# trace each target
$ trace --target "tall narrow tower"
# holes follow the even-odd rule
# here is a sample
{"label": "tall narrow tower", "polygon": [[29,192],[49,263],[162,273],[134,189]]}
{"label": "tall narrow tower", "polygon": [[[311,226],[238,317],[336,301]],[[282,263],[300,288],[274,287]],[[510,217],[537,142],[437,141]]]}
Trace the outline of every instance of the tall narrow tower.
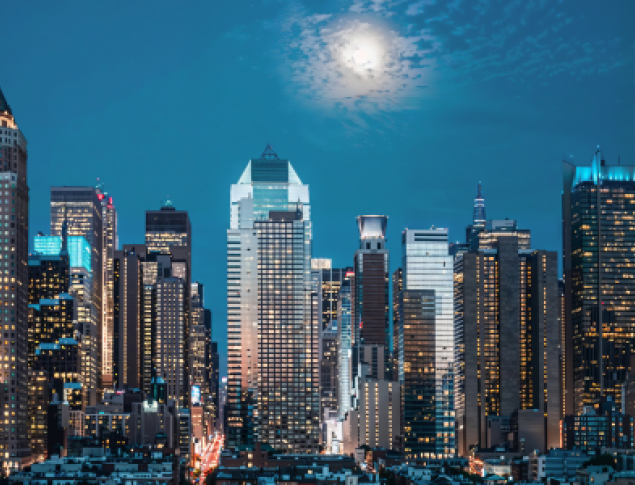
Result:
{"label": "tall narrow tower", "polygon": [[485,199],[483,199],[481,182],[478,183],[477,195],[474,200],[473,223],[466,228],[466,243],[470,244],[472,237],[477,235],[486,225],[486,220]]}
{"label": "tall narrow tower", "polygon": [[25,384],[28,380],[27,356],[28,320],[28,220],[29,188],[27,184],[27,142],[16,123],[9,105],[0,89],[0,188],[4,192],[0,210],[0,224],[6,235],[5,244],[0,247],[0,276],[4,281],[4,292],[0,294],[0,304],[4,309],[0,322],[5,337],[0,343],[0,353],[4,355],[5,366],[0,372],[0,402],[4,406],[5,418],[0,424],[0,450],[4,472],[21,468],[30,464],[30,453],[27,435],[27,388]]}
{"label": "tall narrow tower", "polygon": [[[231,186],[230,228],[227,232],[228,362],[227,411],[227,445],[231,448],[259,441],[290,452],[317,452],[317,421],[319,417],[319,341],[313,338],[313,325],[319,331],[319,304],[307,304],[313,297],[311,293],[311,236],[309,187],[302,183],[290,162],[279,158],[268,145],[260,158],[250,160],[239,181]],[[261,392],[269,393],[274,382],[287,391],[293,390],[293,401],[260,400]],[[271,295],[265,284],[277,285],[284,275],[293,275],[286,285],[294,290],[289,294],[287,287]],[[308,369],[302,393],[297,390],[295,376],[300,368]],[[300,415],[308,419],[297,430],[294,423]],[[267,372],[262,391],[260,377],[265,365]],[[260,321],[266,322],[267,328],[265,333],[261,331]],[[266,355],[261,354],[265,340],[268,345]],[[266,266],[266,273],[261,270],[261,263]],[[302,403],[305,408],[293,410]],[[277,274],[278,282],[270,280]],[[286,434],[293,429],[293,437]]]}

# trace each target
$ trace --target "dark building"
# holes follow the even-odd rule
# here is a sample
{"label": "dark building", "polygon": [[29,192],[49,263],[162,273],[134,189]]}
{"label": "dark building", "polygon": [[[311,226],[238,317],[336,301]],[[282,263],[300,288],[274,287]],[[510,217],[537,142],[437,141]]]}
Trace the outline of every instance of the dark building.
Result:
{"label": "dark building", "polygon": [[[357,219],[360,236],[360,248],[355,252],[354,263],[355,279],[352,293],[353,303],[353,362],[352,375],[356,376],[358,372],[358,348],[362,345],[372,345],[381,347],[381,351],[385,353],[384,361],[389,375],[392,362],[390,358],[390,342],[393,338],[390,334],[389,307],[390,303],[389,290],[389,253],[386,247],[385,234],[388,220],[388,216],[359,216]],[[377,378],[376,374],[368,377]]]}
{"label": "dark building", "polygon": [[336,320],[332,320],[327,328],[322,331],[322,346],[320,364],[320,384],[321,420],[324,416],[324,409],[328,407],[334,412],[338,409],[338,359],[337,324]]}
{"label": "dark building", "polygon": [[436,402],[437,392],[437,377],[435,371],[436,356],[435,333],[435,292],[431,290],[404,290],[400,293],[398,314],[400,318],[399,325],[399,380],[401,391],[401,424],[403,449],[406,456],[420,458],[435,458],[444,456],[444,437],[437,434],[436,408],[442,404]]}
{"label": "dark building", "polygon": [[565,409],[567,415],[580,414],[585,406],[593,404],[602,396],[611,396],[619,406],[621,402],[621,388],[630,369],[630,357],[633,352],[635,329],[635,255],[632,251],[635,239],[635,166],[619,165],[607,165],[598,146],[591,166],[577,166],[563,161],[564,183],[562,197],[563,225],[563,263],[565,289],[566,375]]}
{"label": "dark building", "polygon": [[30,463],[30,453],[27,432],[27,407],[28,403],[27,388],[24,384],[28,382],[27,354],[28,322],[28,303],[27,299],[28,277],[27,263],[28,253],[28,240],[29,188],[27,182],[27,142],[15,121],[11,108],[0,89],[0,187],[4,192],[5,197],[0,205],[0,215],[5,239],[4,244],[0,249],[0,261],[5,279],[4,291],[0,296],[0,306],[4,307],[3,328],[4,338],[0,343],[0,351],[8,362],[10,354],[11,360],[0,373],[0,402],[10,402],[15,408],[15,417],[0,423],[0,451],[3,455],[2,467],[5,472],[21,468]]}
{"label": "dark building", "polygon": [[92,295],[90,299],[96,310],[97,333],[96,337],[97,351],[97,365],[98,385],[103,386],[102,378],[104,351],[104,312],[103,277],[104,269],[103,258],[104,230],[102,216],[102,205],[97,188],[88,186],[76,187],[51,187],[51,224],[50,228],[51,236],[62,236],[63,228],[67,224],[68,236],[83,236],[90,246],[91,256]]}
{"label": "dark building", "polygon": [[563,424],[563,438],[565,448],[579,450],[596,453],[600,453],[601,448],[633,449],[633,417],[620,412],[611,396],[606,396],[592,406],[585,406],[582,415],[566,415]]}
{"label": "dark building", "polygon": [[28,384],[29,388],[28,415],[29,422],[28,427],[28,435],[30,444],[32,461],[36,462],[43,461],[47,456],[48,434],[48,407],[49,401],[48,376],[46,372],[29,370],[29,380]]}
{"label": "dark building", "polygon": [[339,292],[347,273],[353,271],[352,267],[344,268],[333,268],[331,259],[312,259],[311,263],[312,271],[320,271],[320,277],[322,304],[322,325],[321,329],[326,330],[331,321],[337,320],[337,304]]}
{"label": "dark building", "polygon": [[400,299],[400,294],[403,289],[403,272],[402,268],[399,268],[393,272],[392,277],[392,349],[392,380],[397,381],[399,377],[399,331],[400,327],[399,323],[400,315],[399,311]]}
{"label": "dark building", "polygon": [[[313,292],[310,280],[304,275],[310,275],[310,245],[311,223],[303,220],[301,210],[293,211],[270,211],[268,220],[254,221],[254,230],[258,235],[258,317],[260,338],[258,345],[260,379],[258,393],[259,434],[260,441],[287,453],[318,453],[319,439],[320,406],[319,389],[319,338],[320,316],[317,293]],[[281,273],[288,278],[280,278]]]}
{"label": "dark building", "polygon": [[[190,219],[187,211],[177,210],[169,200],[162,205],[161,210],[146,210],[146,246],[148,255],[157,252],[164,254],[171,254],[172,264],[171,274],[184,282],[183,300],[184,336],[189,336],[192,322],[190,303],[191,275],[192,271],[191,259],[192,237]],[[181,380],[184,389],[190,390],[190,364],[189,359],[185,357],[180,371],[182,375]],[[183,338],[183,356],[189,355],[189,338]],[[190,393],[185,391],[181,405],[188,406]]]}
{"label": "dark building", "polygon": [[454,262],[456,366],[455,384],[458,452],[465,457],[474,445],[485,449],[501,443],[496,434],[488,432],[491,420],[503,417],[508,421],[516,410],[539,409],[544,415],[543,451],[559,445],[560,394],[559,383],[559,330],[557,324],[560,308],[557,287],[557,252],[521,249],[521,242],[526,236],[506,233],[489,242],[486,248],[459,254]]}
{"label": "dark building", "polygon": [[[120,251],[114,251],[113,270],[113,323],[114,331],[113,354],[113,368],[114,384],[117,389],[121,390],[127,388],[141,388],[141,353],[142,355],[140,328],[142,271],[141,258],[132,245]],[[145,246],[141,254],[145,255]]]}

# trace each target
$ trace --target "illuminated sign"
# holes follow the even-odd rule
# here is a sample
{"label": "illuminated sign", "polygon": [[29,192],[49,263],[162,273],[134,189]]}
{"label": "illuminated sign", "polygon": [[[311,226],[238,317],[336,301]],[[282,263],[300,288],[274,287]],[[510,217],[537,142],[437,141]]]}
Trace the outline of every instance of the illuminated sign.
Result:
{"label": "illuminated sign", "polygon": [[197,405],[201,403],[201,389],[200,385],[193,385],[191,388],[191,405]]}

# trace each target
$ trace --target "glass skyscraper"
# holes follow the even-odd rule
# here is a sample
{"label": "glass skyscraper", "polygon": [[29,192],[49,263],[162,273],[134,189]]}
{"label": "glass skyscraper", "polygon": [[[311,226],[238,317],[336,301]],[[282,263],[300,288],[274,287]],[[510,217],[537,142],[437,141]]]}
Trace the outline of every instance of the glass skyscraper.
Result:
{"label": "glass skyscraper", "polygon": [[399,296],[399,379],[402,395],[402,410],[401,414],[404,452],[408,456],[422,458],[445,458],[455,454],[454,413],[454,321],[453,258],[449,254],[448,236],[447,229],[434,229],[427,230],[406,229],[402,235],[402,291]]}
{"label": "glass skyscraper", "polygon": [[598,147],[591,165],[577,166],[567,162],[563,162],[564,182],[562,197],[563,223],[563,249],[565,296],[565,414],[580,415],[584,406],[593,404],[601,396],[610,396],[619,407],[621,403],[621,389],[627,375],[635,370],[630,367],[630,357],[635,349],[635,257],[632,250],[635,243],[635,165],[608,165]]}
{"label": "glass skyscraper", "polygon": [[351,370],[352,348],[352,308],[351,293],[354,277],[354,272],[347,272],[340,288],[337,303],[337,319],[338,323],[337,328],[338,335],[337,339],[338,377],[338,418],[342,420],[351,407],[351,399],[352,381]]}
{"label": "glass skyscraper", "polygon": [[[259,359],[259,323],[261,307],[259,279],[260,273],[259,261],[261,238],[255,223],[260,222],[264,227],[259,230],[281,230],[283,225],[298,225],[300,222],[269,222],[270,211],[300,211],[302,225],[310,228],[303,235],[309,253],[305,268],[307,281],[310,288],[310,249],[311,245],[309,187],[302,183],[289,161],[280,159],[268,145],[260,158],[250,160],[239,181],[231,186],[230,207],[230,227],[227,232],[228,365],[226,424],[227,446],[231,448],[260,441],[267,442],[269,435],[260,437],[259,420],[259,379],[261,369]],[[293,303],[281,300],[278,308],[270,308],[274,313]],[[305,300],[304,291],[299,291],[294,298]],[[292,245],[290,249],[295,252],[296,258],[303,261],[300,254]],[[319,358],[316,354],[314,363],[317,370],[319,365]],[[296,229],[289,226],[291,239]],[[316,404],[320,405],[316,389]],[[304,315],[304,319],[311,319],[311,315]],[[275,267],[267,271],[279,271]],[[320,307],[316,302],[316,311]]]}

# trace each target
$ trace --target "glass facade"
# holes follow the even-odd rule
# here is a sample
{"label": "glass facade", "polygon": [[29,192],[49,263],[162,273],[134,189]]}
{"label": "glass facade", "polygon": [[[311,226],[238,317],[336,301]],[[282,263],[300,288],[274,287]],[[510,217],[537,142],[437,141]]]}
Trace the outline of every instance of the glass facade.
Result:
{"label": "glass facade", "polygon": [[[399,373],[403,399],[402,420],[404,424],[404,448],[407,455],[428,458],[445,458],[455,454],[454,414],[454,313],[453,258],[449,255],[448,234],[446,229],[417,230],[407,229],[402,234],[402,292],[400,298]],[[426,421],[425,425],[419,421]]]}
{"label": "glass facade", "polygon": [[[71,267],[82,267],[88,271],[92,271],[91,253],[91,247],[87,240],[82,236],[68,236],[67,249],[69,254]],[[34,239],[34,251],[39,254],[52,256],[59,255],[62,247],[62,240],[61,236],[36,236]]]}
{"label": "glass facade", "polygon": [[352,316],[351,285],[355,275],[352,271],[347,273],[341,287],[338,295],[337,306],[338,336],[337,340],[338,346],[338,418],[342,420],[351,407],[352,378],[351,373],[352,345]]}
{"label": "glass facade", "polygon": [[[267,422],[266,433],[260,431],[261,411],[259,404],[261,367],[259,363],[259,330],[261,295],[260,277],[269,277],[275,273],[261,274],[262,269],[259,263],[259,244],[269,244],[268,239],[262,242],[255,223],[267,225],[271,211],[301,211],[301,222],[294,223],[310,227],[309,187],[302,183],[288,160],[279,159],[270,148],[260,158],[251,160],[237,183],[231,186],[230,205],[230,227],[227,233],[227,257],[228,369],[226,419],[227,446],[231,448],[243,445],[251,445],[258,440],[269,440],[272,431],[272,443],[278,444],[285,450],[295,449],[300,445],[297,436],[309,437],[304,448],[308,453],[314,450],[312,434],[318,435],[318,426],[312,417],[302,425],[304,429],[293,429],[286,438],[277,438],[278,424]],[[310,247],[311,236],[310,231],[302,236],[307,237],[305,250],[309,251],[304,284],[311,285]],[[316,417],[319,421],[319,382],[310,386],[311,393],[315,392]],[[315,379],[319,379],[319,343],[311,362],[317,370]],[[299,305],[298,301],[284,301],[284,312],[289,312],[292,305]],[[295,294],[295,298],[304,301],[308,296],[304,290]],[[319,307],[316,296],[315,309],[311,303],[307,309],[317,312]],[[292,228],[289,242],[296,237]],[[270,308],[274,313],[282,309],[282,301],[281,308]],[[294,257],[299,258],[300,254],[297,250]],[[313,413],[313,403],[308,409]],[[288,341],[288,345],[300,343]],[[286,402],[287,409],[293,409]],[[290,250],[295,251],[291,242]],[[278,363],[274,360],[271,368]]]}
{"label": "glass facade", "polygon": [[606,164],[598,148],[591,166],[577,166],[564,162],[563,213],[563,239],[565,298],[565,345],[570,344],[565,350],[566,414],[580,414],[584,406],[593,404],[600,396],[610,396],[619,407],[621,403],[621,389],[630,370],[630,359],[635,349],[635,258],[632,249],[635,244],[635,166]]}

